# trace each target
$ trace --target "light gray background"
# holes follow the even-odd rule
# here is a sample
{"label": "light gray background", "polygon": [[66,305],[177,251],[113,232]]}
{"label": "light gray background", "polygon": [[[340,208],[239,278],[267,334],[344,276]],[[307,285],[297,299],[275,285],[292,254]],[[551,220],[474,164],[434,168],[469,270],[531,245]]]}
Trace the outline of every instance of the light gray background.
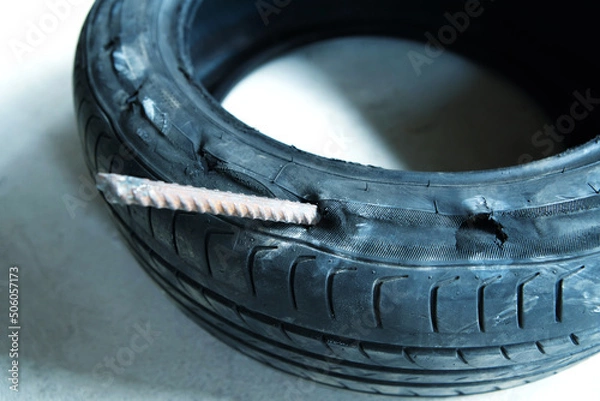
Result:
{"label": "light gray background", "polygon": [[[88,177],[75,127],[71,93],[71,73],[73,54],[79,29],[91,2],[87,0],[69,3],[56,27],[19,58],[13,49],[16,40],[25,42],[27,32],[52,12],[43,0],[4,3],[0,16],[0,258],[0,333],[6,333],[7,272],[10,265],[20,266],[21,323],[21,382],[19,395],[8,392],[8,342],[5,334],[0,335],[0,399],[43,400],[83,400],[87,399],[126,400],[306,400],[387,400],[391,398],[358,394],[318,385],[280,373],[251,360],[217,341],[186,318],[142,271],[124,245],[102,204],[86,184]],[[600,396],[600,357],[595,357],[552,378],[519,388],[482,396],[458,398],[476,400],[598,400]],[[356,109],[364,111],[365,99],[372,101],[368,89],[358,94],[330,73],[331,80],[341,91],[331,90],[320,98],[327,102],[335,126],[353,126],[367,137],[374,123],[356,126]],[[94,371],[107,358],[115,357],[136,338],[136,327],[148,325],[154,330],[149,347],[134,354],[129,366],[117,375],[105,369]],[[358,147],[379,146],[363,136],[347,137],[352,129],[333,134],[333,144],[316,151],[342,157]],[[500,94],[490,104],[506,104],[506,96],[512,96],[524,111],[519,124],[533,133],[543,117],[515,94]],[[291,117],[272,109],[267,119],[253,125],[281,124]],[[230,107],[240,113],[254,105],[243,101],[243,91],[230,99]],[[445,70],[458,62],[436,60],[434,76],[443,78]],[[75,210],[68,210],[64,200],[66,196],[88,199]],[[392,108],[381,117],[367,108],[364,115],[374,117],[381,124],[397,111]],[[524,145],[505,156],[508,162],[523,151],[536,151]],[[398,161],[391,155],[390,163],[409,163],[400,150]],[[433,141],[416,138],[414,143],[438,143],[444,138],[439,137]],[[318,48],[298,56],[303,64],[307,55],[322,52]],[[308,107],[297,111],[315,115],[313,122],[321,117]],[[265,91],[265,105],[269,104],[269,96],[282,88]],[[276,70],[298,62],[287,58]],[[352,108],[342,100],[349,90]],[[376,131],[393,130],[378,125]],[[286,103],[278,94],[278,103]],[[467,109],[481,103],[474,101]]]}

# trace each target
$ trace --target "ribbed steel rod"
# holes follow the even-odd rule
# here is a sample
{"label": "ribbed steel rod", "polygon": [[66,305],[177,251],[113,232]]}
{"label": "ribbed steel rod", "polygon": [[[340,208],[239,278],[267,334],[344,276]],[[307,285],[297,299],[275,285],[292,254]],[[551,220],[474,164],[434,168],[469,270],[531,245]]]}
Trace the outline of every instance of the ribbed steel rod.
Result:
{"label": "ribbed steel rod", "polygon": [[259,197],[168,183],[121,175],[100,173],[96,175],[97,188],[105,194],[105,198],[111,203],[118,204],[140,206],[228,216],[302,225],[314,225],[318,222],[319,217],[316,205],[271,198]]}

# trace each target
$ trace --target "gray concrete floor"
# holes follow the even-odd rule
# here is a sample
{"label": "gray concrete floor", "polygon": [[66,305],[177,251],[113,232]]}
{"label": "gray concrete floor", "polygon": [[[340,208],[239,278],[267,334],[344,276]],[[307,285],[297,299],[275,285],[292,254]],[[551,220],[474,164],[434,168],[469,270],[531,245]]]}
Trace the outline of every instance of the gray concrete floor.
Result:
{"label": "gray concrete floor", "polygon": [[[6,334],[0,335],[0,400],[266,400],[387,400],[391,398],[359,394],[317,385],[276,371],[251,360],[217,341],[186,318],[142,271],[124,245],[101,202],[90,188],[76,131],[71,96],[71,65],[78,32],[91,1],[68,2],[54,31],[39,39],[21,58],[14,51],[15,39],[24,43],[27,32],[52,12],[43,0],[4,4],[0,16],[0,115],[0,262],[0,333],[6,333],[8,325],[6,318],[8,267],[20,266],[20,393],[8,390],[9,345]],[[397,140],[385,133],[394,131],[384,120],[399,111],[390,106],[373,107],[374,113],[364,113],[364,105],[374,101],[369,92],[353,93],[344,82],[334,80],[332,89],[318,96],[330,104],[329,118],[340,130],[326,147],[314,151],[337,157],[360,158],[351,149],[371,147],[371,155],[388,148],[364,139],[375,131],[381,134],[379,141]],[[600,382],[596,380],[600,358],[595,357],[551,378],[522,387],[488,395],[458,398],[476,400],[599,400]],[[501,110],[494,118],[503,123],[502,110],[512,107],[506,95],[525,105],[519,121],[523,129],[534,130],[544,116],[519,95],[501,88],[483,110],[465,115],[479,115],[487,110]],[[382,158],[361,161],[399,164],[413,168],[432,164],[399,151]],[[306,55],[321,52],[314,49],[266,68],[285,69],[306,61]],[[535,152],[526,144],[506,146],[500,141],[493,145],[507,148],[506,163],[523,152]],[[412,131],[437,133],[435,127],[446,122],[446,116],[439,121],[403,120],[423,129]],[[229,106],[244,119],[244,95],[243,90],[231,96]],[[452,60],[431,65],[436,77],[443,79],[445,68],[460,62]],[[271,109],[271,117],[249,123],[259,126],[277,120],[292,118]],[[313,116],[313,128],[327,131],[318,120],[325,117],[309,108],[305,112]],[[88,199],[75,209],[69,209],[64,201],[70,197]],[[411,146],[428,147],[432,139],[412,138]],[[306,92],[288,91],[289,100],[315,92],[309,88]],[[453,102],[442,102],[440,107],[451,115]],[[431,104],[426,91],[421,93],[419,104]],[[474,165],[485,166],[489,159],[468,159]],[[466,97],[467,111],[481,102]],[[337,70],[322,59],[317,63],[322,72],[326,66]],[[123,363],[112,370],[108,366],[115,358]],[[277,88],[270,95],[262,89],[266,105]],[[363,113],[358,124],[355,109]],[[498,87],[493,79],[485,84]],[[360,133],[348,140],[349,132]],[[282,140],[295,141],[293,135]],[[444,141],[440,148],[450,149]]]}

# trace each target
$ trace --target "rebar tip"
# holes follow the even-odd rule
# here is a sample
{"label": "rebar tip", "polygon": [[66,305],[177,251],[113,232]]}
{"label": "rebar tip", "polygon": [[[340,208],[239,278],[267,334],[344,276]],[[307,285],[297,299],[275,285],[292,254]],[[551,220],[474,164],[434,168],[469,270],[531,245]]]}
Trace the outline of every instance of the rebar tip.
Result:
{"label": "rebar tip", "polygon": [[106,200],[110,203],[116,204],[121,203],[118,193],[117,182],[117,176],[113,174],[99,173],[96,176],[96,186],[99,191],[103,193]]}

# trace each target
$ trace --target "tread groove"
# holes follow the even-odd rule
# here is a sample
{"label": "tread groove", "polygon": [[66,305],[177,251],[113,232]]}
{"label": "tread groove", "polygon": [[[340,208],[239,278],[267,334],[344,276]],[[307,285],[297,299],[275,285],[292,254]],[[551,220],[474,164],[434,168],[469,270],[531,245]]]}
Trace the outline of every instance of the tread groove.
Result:
{"label": "tread groove", "polygon": [[236,304],[235,306],[234,304],[233,309],[234,312],[241,322],[243,322],[246,327],[251,330],[252,330],[252,327],[244,317],[240,310],[240,309]]}
{"label": "tread groove", "polygon": [[556,300],[555,309],[555,322],[560,323],[563,321],[564,307],[564,281],[568,278],[573,276],[579,273],[585,269],[585,265],[578,268],[567,273],[560,277],[556,283],[555,292],[555,302]]}
{"label": "tread groove", "polygon": [[283,324],[279,324],[279,328],[282,334],[291,344],[295,344],[295,342],[292,338],[288,333]]}
{"label": "tread groove", "polygon": [[418,366],[416,362],[405,347],[402,350],[402,354],[405,359],[412,364]]}
{"label": "tread groove", "polygon": [[401,276],[394,276],[379,278],[375,280],[373,287],[372,294],[373,312],[374,316],[375,324],[377,328],[383,328],[383,325],[381,315],[381,288],[383,284],[399,280],[405,279],[409,277],[408,275],[403,275]]}
{"label": "tread groove", "polygon": [[538,272],[521,281],[517,288],[517,325],[519,329],[523,329],[525,321],[524,289],[526,285],[541,275],[542,274]]}
{"label": "tread groove", "polygon": [[210,306],[211,307],[213,312],[216,312],[216,308],[215,307],[209,298],[206,294],[207,290],[203,287],[201,285],[198,290],[199,293],[206,302],[206,304]]}
{"label": "tread groove", "polygon": [[546,351],[543,345],[540,341],[536,341],[535,344],[538,350],[541,354],[546,354]]}
{"label": "tread groove", "polygon": [[214,235],[232,236],[236,235],[232,232],[230,232],[215,230],[209,230],[205,233],[204,240],[204,254],[206,265],[207,272],[210,277],[213,277],[213,270],[211,264],[209,250],[210,252],[210,243]]}
{"label": "tread groove", "polygon": [[457,281],[461,279],[457,276],[453,278],[439,282],[432,286],[429,296],[430,318],[431,329],[435,333],[439,333],[438,304],[438,297],[439,289],[444,286]]}
{"label": "tread groove", "polygon": [[571,341],[574,345],[579,346],[580,344],[580,340],[578,336],[576,334],[572,333],[569,336],[569,337]]}
{"label": "tread groove", "polygon": [[151,237],[155,239],[155,233],[152,221],[152,212],[153,208],[147,208],[147,216],[149,229]]}
{"label": "tread groove", "polygon": [[333,289],[334,279],[336,275],[357,270],[354,266],[351,268],[334,268],[329,270],[327,274],[325,282],[326,284],[326,295],[325,293],[326,302],[330,318],[335,321],[336,317],[334,308]]}
{"label": "tread groove", "polygon": [[432,331],[435,333],[439,333],[439,328],[437,315],[438,313],[438,298],[439,286],[434,286],[430,293],[430,314]]}
{"label": "tread groove", "polygon": [[292,304],[294,310],[298,310],[295,288],[295,280],[296,272],[298,265],[307,261],[314,260],[317,258],[313,256],[300,256],[293,262],[291,267],[289,271],[288,282],[289,291],[290,297],[290,301]]}
{"label": "tread groove", "polygon": [[323,344],[330,354],[336,357],[339,357],[331,347],[329,344],[325,335],[321,335],[320,338],[321,343]]}
{"label": "tread groove", "polygon": [[477,311],[478,323],[479,331],[483,333],[486,331],[485,306],[485,291],[487,287],[496,281],[502,278],[500,275],[496,277],[486,281],[478,288],[477,293]]}
{"label": "tread groove", "polygon": [[458,359],[466,365],[469,365],[469,363],[466,358],[462,350],[458,349],[456,351],[456,355]]}
{"label": "tread groove", "polygon": [[256,257],[259,252],[271,250],[276,250],[278,247],[270,246],[258,246],[253,248],[248,258],[247,267],[248,280],[250,285],[251,293],[253,297],[257,296],[255,279],[254,278],[254,266]]}
{"label": "tread groove", "polygon": [[359,352],[366,358],[370,360],[371,360],[371,356],[368,354],[363,345],[362,342],[359,342],[357,347],[358,347]]}
{"label": "tread groove", "polygon": [[488,284],[483,284],[485,285],[480,286],[478,290],[477,299],[477,309],[478,323],[479,331],[483,333],[486,331],[485,307],[485,289]]}
{"label": "tread groove", "polygon": [[180,255],[179,251],[179,247],[177,239],[177,224],[179,213],[180,212],[175,211],[173,215],[171,230],[172,241],[173,245],[173,249],[176,255],[178,256]]}
{"label": "tread groove", "polygon": [[376,394],[379,395],[385,395],[377,389],[373,387],[370,387],[371,391]]}
{"label": "tread groove", "polygon": [[99,146],[102,139],[111,140],[108,136],[100,134],[96,139],[96,141],[94,145],[94,167],[99,171],[101,171],[97,168],[99,167],[98,158],[99,160]]}

